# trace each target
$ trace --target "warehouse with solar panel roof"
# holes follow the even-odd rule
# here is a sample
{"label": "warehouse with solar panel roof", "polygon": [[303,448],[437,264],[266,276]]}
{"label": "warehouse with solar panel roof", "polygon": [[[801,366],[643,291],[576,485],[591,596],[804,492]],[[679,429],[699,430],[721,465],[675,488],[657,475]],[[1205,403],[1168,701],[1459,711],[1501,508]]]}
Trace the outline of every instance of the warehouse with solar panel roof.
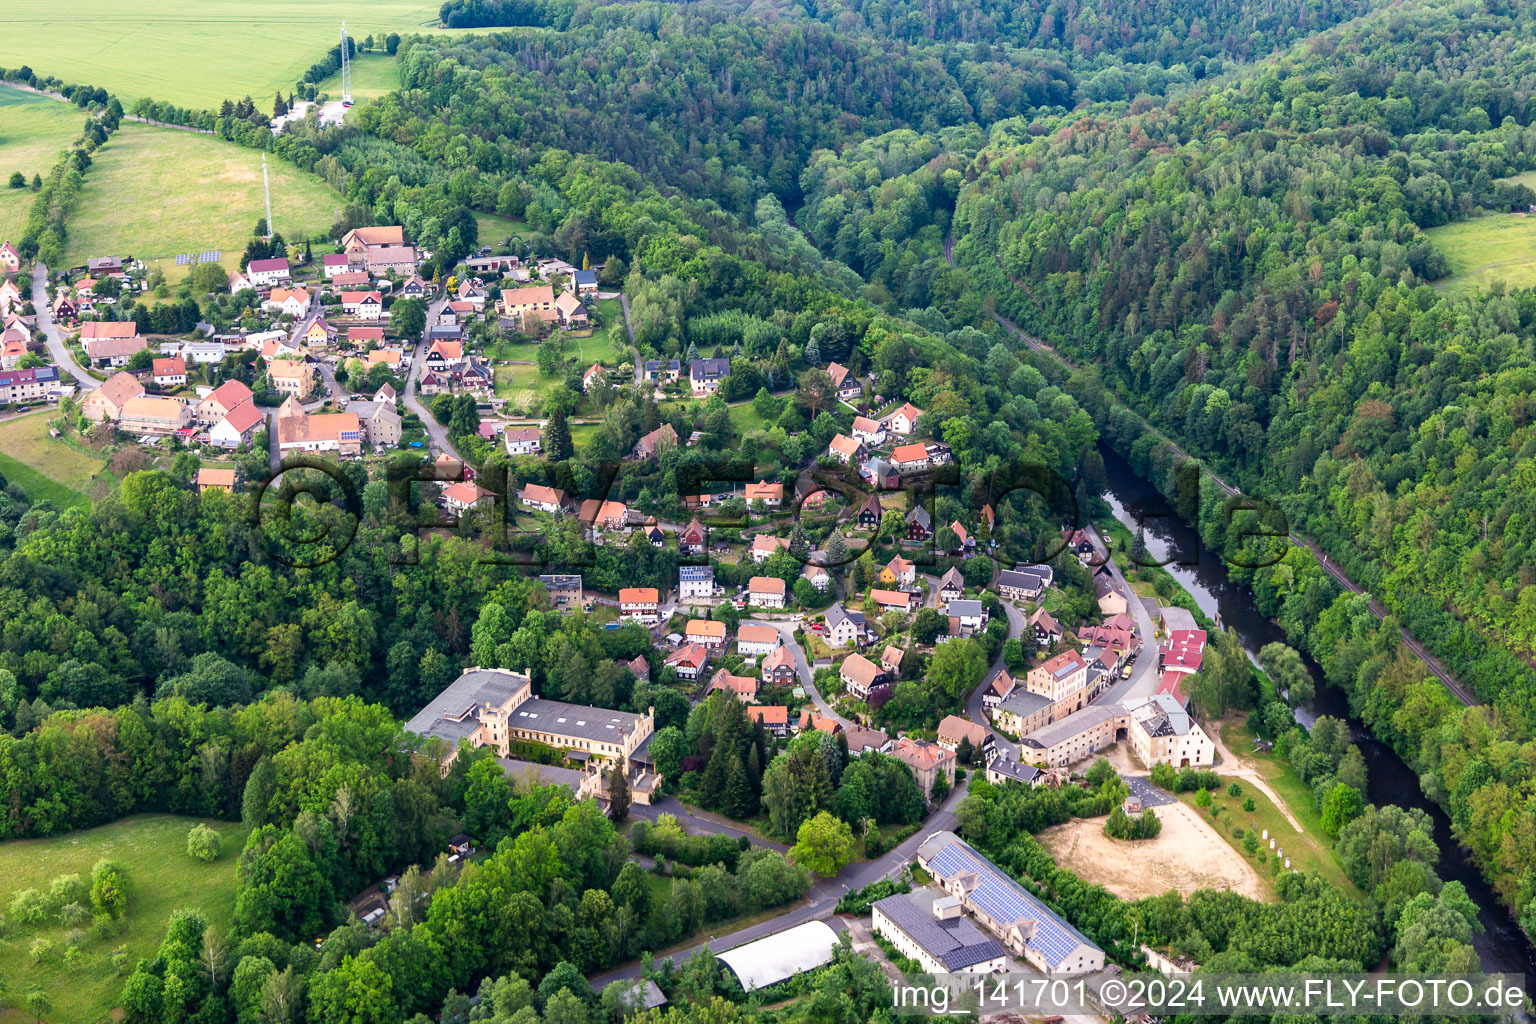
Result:
{"label": "warehouse with solar panel roof", "polygon": [[1043,972],[1055,974],[1084,974],[1104,968],[1104,951],[953,832],[941,831],[930,834],[917,849],[917,863],[985,929],[997,938],[1003,946]]}

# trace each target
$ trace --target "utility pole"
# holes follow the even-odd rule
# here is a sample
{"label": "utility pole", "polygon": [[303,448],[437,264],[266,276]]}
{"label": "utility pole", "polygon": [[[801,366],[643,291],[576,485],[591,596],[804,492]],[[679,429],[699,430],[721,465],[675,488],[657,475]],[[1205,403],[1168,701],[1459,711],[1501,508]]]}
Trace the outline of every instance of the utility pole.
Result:
{"label": "utility pole", "polygon": [[340,46],[341,60],[341,77],[342,101],[344,108],[352,105],[349,50],[348,39],[344,21],[341,24],[341,42]]}
{"label": "utility pole", "polygon": [[266,224],[267,230],[266,239],[270,240],[274,232],[270,198],[270,188],[268,176],[266,157],[264,153],[262,158],[263,172],[263,179],[265,198]]}

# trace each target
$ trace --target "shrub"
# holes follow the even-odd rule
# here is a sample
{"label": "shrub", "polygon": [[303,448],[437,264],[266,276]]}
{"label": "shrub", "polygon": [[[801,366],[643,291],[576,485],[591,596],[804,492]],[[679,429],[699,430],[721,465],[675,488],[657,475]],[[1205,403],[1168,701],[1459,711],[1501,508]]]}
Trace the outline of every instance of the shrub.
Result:
{"label": "shrub", "polygon": [[1242,805],[1243,811],[1250,813],[1254,812],[1256,808],[1256,803],[1252,797],[1248,797]]}
{"label": "shrub", "polygon": [[1235,798],[1241,795],[1243,791],[1242,787],[1238,782],[1234,781],[1229,786],[1227,790],[1229,796]]}
{"label": "shrub", "polygon": [[9,916],[12,922],[24,925],[40,923],[48,914],[48,902],[37,889],[29,888],[18,891],[13,897],[9,909]]}
{"label": "shrub", "polygon": [[88,902],[89,890],[79,874],[64,874],[52,879],[49,886],[48,900],[52,907],[60,909],[69,904]]}
{"label": "shrub", "polygon": [[205,824],[199,823],[191,828],[188,834],[186,847],[189,855],[205,863],[217,860],[223,851],[223,842],[221,836],[214,830]]}
{"label": "shrub", "polygon": [[53,957],[54,943],[48,939],[40,937],[32,940],[29,949],[29,956],[32,964],[41,964]]}

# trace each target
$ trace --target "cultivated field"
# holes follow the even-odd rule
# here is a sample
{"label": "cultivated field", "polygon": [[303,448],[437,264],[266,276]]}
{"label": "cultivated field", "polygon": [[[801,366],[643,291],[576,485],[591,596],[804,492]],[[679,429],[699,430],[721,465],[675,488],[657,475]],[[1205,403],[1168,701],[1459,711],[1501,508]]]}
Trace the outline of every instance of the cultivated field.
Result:
{"label": "cultivated field", "polygon": [[1200,889],[1232,890],[1255,899],[1269,899],[1269,889],[1252,866],[1192,809],[1182,804],[1171,804],[1155,809],[1164,824],[1160,836],[1151,840],[1126,841],[1110,838],[1103,833],[1104,819],[1080,819],[1042,831],[1038,838],[1058,863],[1085,880],[1100,885],[1127,900],[1156,895],[1174,889],[1185,895]]}
{"label": "cultivated field", "polygon": [[87,115],[74,105],[14,88],[0,86],[0,239],[17,240],[24,228],[33,195],[29,188],[12,189],[7,186],[12,172],[21,171],[30,182],[34,174],[46,174],[57,160],[59,153],[79,136]]}
{"label": "cultivated field", "polygon": [[[261,154],[206,135],[127,123],[97,152],[77,209],[70,221],[67,262],[76,267],[95,254],[133,255],[147,262],[164,256],[170,265],[176,254],[217,249],[237,253],[243,249],[263,211]],[[326,232],[342,207],[342,197],[316,177],[278,159],[269,158],[274,227],[291,241]],[[222,261],[232,267],[237,258]]]}
{"label": "cultivated field", "polygon": [[32,500],[49,500],[60,506],[86,505],[93,481],[105,466],[105,460],[67,441],[49,437],[48,421],[55,415],[51,409],[0,423],[0,470],[8,482],[18,484]]}
{"label": "cultivated field", "polygon": [[[0,906],[8,907],[16,891],[32,887],[46,893],[51,880],[58,875],[77,873],[88,883],[94,863],[105,857],[119,861],[128,869],[131,891],[125,931],[103,938],[85,937],[81,943],[83,959],[73,968],[63,965],[66,930],[57,917],[36,926],[11,925],[0,949],[0,973],[14,1002],[32,987],[41,987],[56,1007],[47,1020],[89,1023],[109,1019],[124,980],[116,975],[110,963],[113,948],[127,946],[130,971],[139,958],[151,957],[164,935],[165,924],[172,910],[185,907],[199,908],[213,925],[226,933],[232,918],[236,864],[244,836],[240,824],[207,822],[223,836],[225,850],[221,858],[205,865],[185,853],[186,834],[195,820],[161,815],[127,818],[107,826],[46,839],[0,843]],[[34,938],[53,942],[53,950],[41,963],[33,963],[30,951]]]}
{"label": "cultivated field", "polygon": [[8,4],[0,18],[0,65],[15,67],[25,64],[41,74],[106,88],[127,101],[144,96],[193,108],[215,108],[226,98],[237,100],[247,94],[265,106],[278,88],[288,92],[304,72],[338,41],[341,20],[358,41],[369,35],[420,32],[435,19],[439,5],[431,0],[333,0],[320,4],[294,0],[276,0],[255,7],[232,0],[202,0],[194,5],[176,0],[148,0],[127,4],[114,0],[73,0],[64,4]]}

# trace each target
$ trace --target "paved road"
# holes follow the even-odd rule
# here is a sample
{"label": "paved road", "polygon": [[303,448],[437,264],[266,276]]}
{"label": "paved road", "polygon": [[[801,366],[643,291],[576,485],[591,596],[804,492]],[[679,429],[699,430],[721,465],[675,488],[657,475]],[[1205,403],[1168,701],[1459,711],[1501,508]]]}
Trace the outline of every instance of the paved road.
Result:
{"label": "paved road", "polygon": [[90,374],[77,363],[64,339],[63,334],[54,321],[47,295],[48,268],[39,261],[34,264],[33,277],[33,299],[38,328],[44,332],[48,349],[57,366],[73,375],[82,393],[99,387],[101,382]]}
{"label": "paved road", "polygon": [[[993,680],[1006,669],[1001,649],[983,679],[982,683],[973,689],[966,702],[966,715],[971,721],[984,727],[992,736],[996,749],[1012,759],[1018,759],[1018,747],[1005,736],[995,730],[984,709],[983,696]],[[1004,601],[1003,606],[1007,616],[1009,628],[1008,638],[1017,638],[1022,636],[1026,623],[1024,615],[1010,602]],[[938,590],[937,578],[929,577],[932,592],[936,595]]]}
{"label": "paved road", "polygon": [[631,804],[630,816],[655,822],[664,814],[671,814],[691,830],[695,831],[736,836],[746,836],[755,845],[763,846],[784,853],[790,848],[785,844],[762,837],[757,834],[739,827],[717,815],[693,811],[672,796],[665,796],[658,802],[651,805]]}
{"label": "paved road", "polygon": [[1158,647],[1155,637],[1155,626],[1147,610],[1109,554],[1107,546],[1095,527],[1090,524],[1087,531],[1095,546],[1099,559],[1108,566],[1114,583],[1127,600],[1128,613],[1134,620],[1142,645],[1131,676],[1112,685],[1099,697],[1096,703],[1110,703],[1135,697],[1150,697],[1155,691],[1159,677],[1158,666]]}
{"label": "paved road", "polygon": [[[644,381],[643,361],[639,350],[635,343],[635,339],[630,317],[629,303],[626,295],[621,292],[617,294],[620,301],[627,335],[631,349],[634,366],[635,381],[636,385],[642,385]],[[612,297],[612,293],[599,293],[599,298]]]}
{"label": "paved road", "polygon": [[[857,890],[879,879],[898,875],[915,856],[916,849],[930,833],[955,829],[955,810],[968,791],[968,782],[957,787],[941,807],[932,813],[916,834],[875,860],[851,864],[836,876],[817,882],[810,891],[808,901],[793,907],[776,917],[717,939],[702,942],[657,959],[657,968],[667,959],[680,966],[701,947],[719,953],[812,920],[831,918],[837,903],[845,892]],[[614,980],[631,980],[640,976],[640,965],[637,963],[593,976],[590,980],[593,989],[598,991]],[[828,923],[836,930],[843,931],[847,924],[833,917]]]}
{"label": "paved road", "polygon": [[418,379],[424,368],[424,359],[428,346],[428,332],[450,299],[445,289],[443,296],[428,307],[426,323],[415,350],[403,397],[406,408],[420,418],[427,430],[429,437],[429,451],[448,454],[463,461],[462,457],[449,440],[446,427],[438,423],[427,408],[416,396]]}
{"label": "paved road", "polygon": [[789,623],[763,619],[743,619],[742,623],[767,626],[777,629],[784,645],[790,649],[793,655],[797,673],[803,686],[822,715],[829,717],[838,722],[845,730],[859,724],[839,715],[822,696],[814,683],[814,673],[805,656],[804,649],[793,639],[792,626],[798,624],[798,620],[793,620]]}

